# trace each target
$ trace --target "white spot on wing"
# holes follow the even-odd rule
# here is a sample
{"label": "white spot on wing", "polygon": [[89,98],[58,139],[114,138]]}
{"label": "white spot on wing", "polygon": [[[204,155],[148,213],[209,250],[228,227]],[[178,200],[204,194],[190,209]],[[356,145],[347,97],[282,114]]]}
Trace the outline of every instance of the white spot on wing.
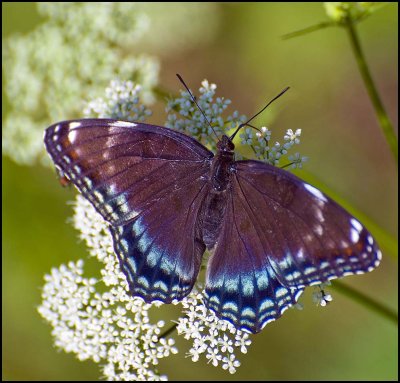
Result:
{"label": "white spot on wing", "polygon": [[353,243],[358,243],[359,239],[359,233],[356,229],[352,228],[351,231],[351,238]]}
{"label": "white spot on wing", "polygon": [[302,248],[300,248],[297,253],[297,259],[300,260],[304,260],[305,256],[304,253],[304,249]]}
{"label": "white spot on wing", "polygon": [[295,294],[295,300],[297,301],[302,294],[303,292],[303,290],[298,290]]}
{"label": "white spot on wing", "polygon": [[292,304],[288,304],[288,305],[281,308],[280,311],[281,316],[291,305]]}
{"label": "white spot on wing", "polygon": [[324,231],[322,226],[320,225],[315,225],[314,229],[317,235],[322,236],[323,232]]}
{"label": "white spot on wing", "polygon": [[77,131],[75,130],[71,130],[68,134],[68,138],[71,144],[76,140],[77,136]]}
{"label": "white spot on wing", "polygon": [[109,126],[114,127],[134,127],[138,125],[135,123],[124,121],[114,121],[109,123]]}
{"label": "white spot on wing", "polygon": [[355,218],[351,218],[351,222],[352,226],[358,231],[359,234],[362,231],[363,227],[360,222],[358,222]]}
{"label": "white spot on wing", "polygon": [[326,197],[322,194],[323,193],[311,185],[306,183],[305,182],[304,186],[309,192],[319,199],[325,202],[327,202],[327,201]]}
{"label": "white spot on wing", "polygon": [[81,126],[81,122],[71,122],[69,125],[69,129],[73,129],[77,128]]}
{"label": "white spot on wing", "polygon": [[285,295],[287,295],[287,289],[283,288],[278,288],[275,293],[276,297],[280,298],[281,297]]}
{"label": "white spot on wing", "polygon": [[322,211],[317,207],[315,207],[315,213],[317,218],[319,222],[323,223],[325,221]]}

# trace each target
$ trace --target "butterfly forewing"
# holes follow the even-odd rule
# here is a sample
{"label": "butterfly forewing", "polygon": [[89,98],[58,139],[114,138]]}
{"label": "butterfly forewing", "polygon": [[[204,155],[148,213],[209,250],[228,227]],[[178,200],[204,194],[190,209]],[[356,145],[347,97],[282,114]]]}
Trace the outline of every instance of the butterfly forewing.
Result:
{"label": "butterfly forewing", "polygon": [[133,218],[147,204],[156,199],[161,198],[162,194],[168,192],[167,187],[171,190],[181,176],[199,167],[212,153],[189,137],[162,127],[103,119],[87,119],[85,120],[67,121],[51,126],[46,130],[45,141],[46,147],[56,165],[60,168],[63,174],[69,178],[107,221],[115,225],[123,224]]}
{"label": "butterfly forewing", "polygon": [[263,206],[262,210],[254,210],[255,217],[261,227],[270,231],[273,224],[273,234],[264,239],[265,243],[269,242],[276,250],[269,256],[271,264],[279,277],[286,285],[300,287],[323,282],[346,275],[364,273],[372,270],[380,263],[381,254],[377,245],[368,231],[352,216],[336,203],[317,189],[301,180],[292,174],[257,161],[242,161],[237,163],[237,180],[239,187],[250,203],[254,205]]}
{"label": "butterfly forewing", "polygon": [[159,300],[169,302],[187,295],[196,279],[204,247],[196,238],[197,213],[207,190],[207,176],[213,154],[196,141],[187,136],[162,127],[103,119],[86,119],[88,120],[65,121],[47,128],[45,139],[46,147],[56,165],[66,177],[70,179],[103,217],[110,223],[116,252],[133,294],[141,296],[147,301]]}

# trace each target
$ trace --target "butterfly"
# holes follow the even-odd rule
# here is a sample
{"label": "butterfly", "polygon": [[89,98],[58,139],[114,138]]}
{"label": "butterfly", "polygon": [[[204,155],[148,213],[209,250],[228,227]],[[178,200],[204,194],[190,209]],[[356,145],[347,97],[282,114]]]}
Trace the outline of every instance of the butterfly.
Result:
{"label": "butterfly", "polygon": [[220,318],[227,320],[244,331],[257,333],[268,323],[280,317],[287,308],[295,304],[306,286],[314,285],[348,275],[369,272],[380,264],[381,253],[374,239],[362,224],[331,199],[316,188],[284,170],[256,160],[235,161],[233,138],[223,135],[217,143],[217,153],[213,153],[195,139],[184,134],[161,126],[108,119],[80,119],[59,122],[46,129],[44,141],[47,151],[62,175],[76,186],[108,223],[113,239],[114,249],[133,296],[139,296],[147,302],[160,301],[166,303],[182,299],[190,293],[196,281],[206,249],[210,252],[205,281],[205,304]]}

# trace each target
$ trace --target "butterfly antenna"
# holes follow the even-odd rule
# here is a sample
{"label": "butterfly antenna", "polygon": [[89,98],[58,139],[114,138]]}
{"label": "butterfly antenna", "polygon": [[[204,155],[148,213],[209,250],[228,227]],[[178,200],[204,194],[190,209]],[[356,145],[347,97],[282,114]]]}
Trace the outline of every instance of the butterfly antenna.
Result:
{"label": "butterfly antenna", "polygon": [[287,87],[283,90],[275,97],[262,109],[247,121],[247,122],[240,124],[236,130],[230,138],[230,140],[234,140],[233,139],[240,129],[245,126],[249,126],[253,128],[255,128],[253,126],[249,124],[252,120],[260,114],[273,102],[284,94],[290,87]]}
{"label": "butterfly antenna", "polygon": [[202,114],[208,124],[212,130],[218,140],[219,140],[219,138],[217,134],[207,118],[205,114],[197,102],[195,97],[191,92],[181,76],[178,74],[176,74],[178,78],[184,86],[190,95],[192,99],[192,100],[196,105]]}

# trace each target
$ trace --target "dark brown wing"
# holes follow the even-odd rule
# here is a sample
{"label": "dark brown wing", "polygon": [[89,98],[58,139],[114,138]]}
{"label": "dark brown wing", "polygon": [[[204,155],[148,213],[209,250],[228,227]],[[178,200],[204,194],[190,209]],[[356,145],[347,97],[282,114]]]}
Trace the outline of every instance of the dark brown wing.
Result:
{"label": "dark brown wing", "polygon": [[53,125],[46,130],[45,139],[46,148],[56,165],[61,171],[93,205],[96,209],[110,224],[114,242],[114,247],[133,294],[141,296],[147,301],[159,300],[165,302],[180,299],[189,293],[197,276],[204,247],[197,239],[198,235],[195,231],[197,214],[207,189],[207,176],[213,154],[195,140],[187,136],[163,127],[144,124],[104,119],[83,119],[85,120],[65,121]]}
{"label": "dark brown wing", "polygon": [[367,272],[377,267],[381,258],[381,254],[375,241],[366,229],[353,217],[337,204],[314,187],[285,171],[258,161],[240,161],[235,164],[236,168],[232,183],[227,211],[222,230],[215,252],[209,262],[206,287],[208,305],[223,317],[238,326],[252,332],[259,332],[265,324],[279,317],[288,307],[296,302],[305,286],[316,284],[347,275]]}

